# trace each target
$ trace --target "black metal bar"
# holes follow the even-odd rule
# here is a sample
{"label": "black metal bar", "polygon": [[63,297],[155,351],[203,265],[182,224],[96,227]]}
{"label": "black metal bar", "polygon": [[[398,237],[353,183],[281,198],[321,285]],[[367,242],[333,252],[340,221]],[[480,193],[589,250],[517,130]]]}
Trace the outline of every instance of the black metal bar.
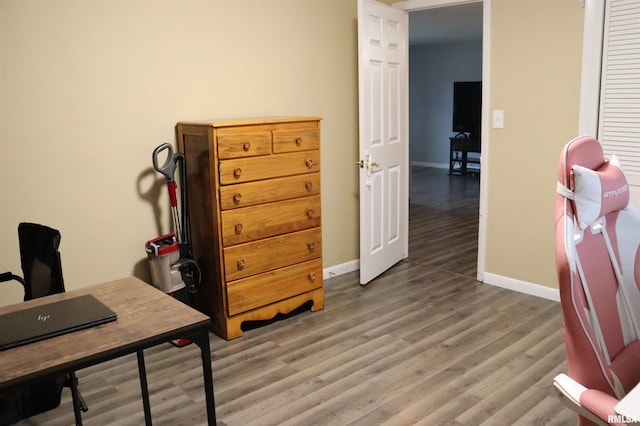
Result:
{"label": "black metal bar", "polygon": [[209,340],[208,328],[206,327],[202,327],[202,331],[193,335],[192,341],[198,345],[201,351],[204,385],[206,401],[207,414],[208,424],[211,426],[216,426],[216,420],[214,394],[212,374],[211,358]]}
{"label": "black metal bar", "polygon": [[137,350],[139,376],[141,387],[142,396],[144,412],[145,416],[145,422],[146,426],[152,426],[151,415],[148,387],[145,364],[144,358],[143,349]]}

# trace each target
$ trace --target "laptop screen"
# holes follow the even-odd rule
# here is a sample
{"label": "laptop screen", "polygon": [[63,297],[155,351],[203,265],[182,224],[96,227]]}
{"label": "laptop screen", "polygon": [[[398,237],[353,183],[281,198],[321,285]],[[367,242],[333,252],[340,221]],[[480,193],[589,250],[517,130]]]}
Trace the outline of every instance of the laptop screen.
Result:
{"label": "laptop screen", "polygon": [[92,295],[84,295],[0,315],[0,350],[3,350],[98,325],[116,320],[118,315]]}

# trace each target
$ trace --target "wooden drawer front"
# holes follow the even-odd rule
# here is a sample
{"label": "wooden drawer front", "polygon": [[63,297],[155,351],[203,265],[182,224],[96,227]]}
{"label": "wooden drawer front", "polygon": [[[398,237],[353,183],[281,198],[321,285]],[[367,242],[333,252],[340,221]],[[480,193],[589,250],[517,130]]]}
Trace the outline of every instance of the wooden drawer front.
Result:
{"label": "wooden drawer front", "polygon": [[280,269],[243,279],[227,283],[227,308],[230,316],[267,305],[321,287],[323,283],[322,268],[322,259],[316,259],[311,261]]}
{"label": "wooden drawer front", "polygon": [[244,207],[259,204],[278,201],[312,195],[316,195],[320,193],[320,173],[313,173],[303,175],[252,182],[220,187],[220,202],[222,210]]}
{"label": "wooden drawer front", "polygon": [[223,245],[227,247],[232,245],[321,226],[321,212],[320,195],[293,200],[254,206],[238,209],[229,210],[221,212],[222,220]]}
{"label": "wooden drawer front", "polygon": [[321,234],[321,227],[265,239],[249,243],[232,246],[224,249],[224,260],[226,281],[231,281],[268,271],[280,268],[320,257],[322,253]]}
{"label": "wooden drawer front", "polygon": [[218,157],[221,159],[256,156],[261,155],[267,155],[271,154],[271,132],[266,131],[264,132],[243,133],[235,134],[221,135],[217,137],[218,145]]}
{"label": "wooden drawer front", "polygon": [[220,185],[223,185],[281,177],[320,171],[320,154],[318,150],[313,151],[304,151],[259,157],[225,160],[219,162]]}
{"label": "wooden drawer front", "polygon": [[320,129],[297,129],[293,130],[289,130],[273,131],[273,149],[274,153],[290,152],[294,151],[319,149],[320,145]]}

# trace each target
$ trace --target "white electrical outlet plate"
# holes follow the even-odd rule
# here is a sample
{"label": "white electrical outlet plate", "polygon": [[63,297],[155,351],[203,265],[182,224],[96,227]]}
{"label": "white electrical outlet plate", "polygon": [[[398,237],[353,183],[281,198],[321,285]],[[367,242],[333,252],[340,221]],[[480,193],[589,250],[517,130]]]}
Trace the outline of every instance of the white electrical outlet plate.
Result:
{"label": "white electrical outlet plate", "polygon": [[493,128],[504,128],[504,111],[502,110],[494,110],[493,113]]}

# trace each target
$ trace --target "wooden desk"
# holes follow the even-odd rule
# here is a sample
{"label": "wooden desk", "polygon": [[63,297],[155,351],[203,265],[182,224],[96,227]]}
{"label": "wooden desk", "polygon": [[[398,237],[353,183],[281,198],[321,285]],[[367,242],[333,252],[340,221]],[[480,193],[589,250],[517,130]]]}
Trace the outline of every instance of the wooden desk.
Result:
{"label": "wooden desk", "polygon": [[208,420],[210,425],[216,425],[209,341],[209,321],[208,317],[136,278],[131,277],[68,292],[58,294],[0,308],[0,314],[18,310],[84,294],[92,294],[118,314],[117,321],[41,341],[0,352],[0,389],[13,387],[46,375],[74,371],[131,353],[137,353],[143,403],[146,424],[151,425],[151,417],[143,349],[180,338],[186,338],[198,345],[201,351]]}
{"label": "wooden desk", "polygon": [[467,166],[469,162],[478,163],[477,159],[468,159],[468,152],[481,153],[481,143],[480,139],[466,138],[460,138],[452,137],[450,140],[450,161],[449,174],[451,175],[455,173],[466,174],[469,170]]}

